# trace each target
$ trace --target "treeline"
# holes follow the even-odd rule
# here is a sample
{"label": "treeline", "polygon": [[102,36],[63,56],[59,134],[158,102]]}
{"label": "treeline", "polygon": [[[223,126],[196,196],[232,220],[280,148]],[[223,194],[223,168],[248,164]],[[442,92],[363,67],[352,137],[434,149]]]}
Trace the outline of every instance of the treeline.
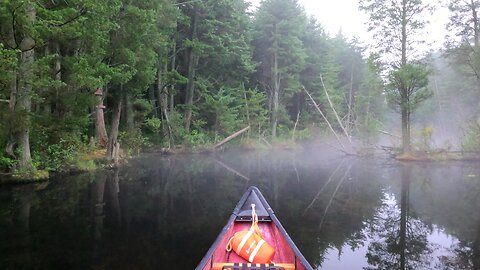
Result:
{"label": "treeline", "polygon": [[[107,158],[113,159],[118,152],[118,145],[126,149],[138,149],[151,145],[166,147],[207,145],[218,141],[242,128],[250,126],[248,137],[268,141],[278,138],[298,139],[333,131],[370,138],[383,109],[382,82],[378,75],[379,64],[375,56],[365,59],[362,46],[354,40],[348,40],[340,33],[333,37],[328,36],[318,22],[309,17],[296,0],[266,0],[254,11],[242,0],[175,1],[171,0],[68,0],[3,0],[0,6],[0,144],[3,150],[0,156],[0,167],[25,171],[40,169],[55,171],[85,159],[82,154],[98,148],[106,148]],[[318,107],[314,105],[307,92],[311,94]]]}

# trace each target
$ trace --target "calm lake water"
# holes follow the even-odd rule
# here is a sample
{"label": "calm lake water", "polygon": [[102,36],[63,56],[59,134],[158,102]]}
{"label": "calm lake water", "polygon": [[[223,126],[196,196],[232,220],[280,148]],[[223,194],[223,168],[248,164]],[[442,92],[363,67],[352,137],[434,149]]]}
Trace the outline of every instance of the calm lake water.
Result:
{"label": "calm lake water", "polygon": [[317,269],[480,269],[480,167],[478,163],[423,163],[407,164],[385,159],[362,159],[333,157],[314,149],[294,152],[252,152],[215,155],[197,155],[164,157],[152,155],[130,162],[129,166],[120,170],[66,177],[35,185],[0,187],[0,269],[194,269],[217,236],[240,197],[249,185],[255,185],[261,190],[294,241],[310,263]]}

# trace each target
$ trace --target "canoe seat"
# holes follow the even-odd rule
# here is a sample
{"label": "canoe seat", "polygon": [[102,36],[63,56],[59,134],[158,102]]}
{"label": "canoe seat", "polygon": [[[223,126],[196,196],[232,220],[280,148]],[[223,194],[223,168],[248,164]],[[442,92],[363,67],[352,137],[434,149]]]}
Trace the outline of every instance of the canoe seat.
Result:
{"label": "canoe seat", "polygon": [[295,265],[293,264],[262,264],[240,263],[214,263],[213,266],[212,270],[295,270]]}

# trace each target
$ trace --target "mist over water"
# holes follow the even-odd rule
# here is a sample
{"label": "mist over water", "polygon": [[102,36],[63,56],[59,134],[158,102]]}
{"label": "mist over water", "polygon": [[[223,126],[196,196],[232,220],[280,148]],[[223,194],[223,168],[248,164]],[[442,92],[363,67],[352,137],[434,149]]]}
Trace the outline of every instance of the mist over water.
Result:
{"label": "mist over water", "polygon": [[[417,147],[422,148],[453,150],[462,150],[462,144],[470,128],[472,123],[480,120],[480,95],[478,95],[480,88],[477,77],[472,70],[467,67],[460,68],[455,65],[455,60],[453,57],[447,58],[440,53],[432,55],[431,66],[431,73],[428,86],[433,95],[423,103],[419,107],[412,116],[412,136]],[[398,122],[391,127],[402,127]]]}
{"label": "mist over water", "polygon": [[254,185],[259,188],[294,241],[310,263],[318,269],[474,269],[480,266],[480,214],[477,210],[480,205],[480,168],[474,163],[437,163],[403,164],[392,160],[346,158],[332,155],[333,150],[310,146],[303,150],[293,151],[227,153],[216,155],[189,155],[164,157],[153,155],[132,161],[129,166],[120,170],[53,180],[45,184],[16,187],[1,187],[0,192],[0,269],[32,268],[42,269],[194,269],[225,224],[235,205],[248,186]]}

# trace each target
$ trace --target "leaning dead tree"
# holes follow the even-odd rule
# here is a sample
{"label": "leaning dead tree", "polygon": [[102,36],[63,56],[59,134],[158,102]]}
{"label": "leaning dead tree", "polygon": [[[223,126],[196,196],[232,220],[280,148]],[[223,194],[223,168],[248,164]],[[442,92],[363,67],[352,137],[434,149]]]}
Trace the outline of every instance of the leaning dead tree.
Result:
{"label": "leaning dead tree", "polygon": [[344,152],[347,152],[345,146],[337,133],[333,128],[330,122],[320,108],[313,98],[311,94],[308,92],[304,86],[302,86],[304,91],[306,92],[312,102],[319,113],[325,121],[329,127],[330,130],[334,135],[338,142],[341,146]]}
{"label": "leaning dead tree", "polygon": [[321,82],[326,96],[330,106],[336,118],[338,123],[348,140],[350,144],[352,143],[351,139],[339,116],[337,112],[334,107],[329,95],[326,87],[324,83],[322,75],[320,75]]}

